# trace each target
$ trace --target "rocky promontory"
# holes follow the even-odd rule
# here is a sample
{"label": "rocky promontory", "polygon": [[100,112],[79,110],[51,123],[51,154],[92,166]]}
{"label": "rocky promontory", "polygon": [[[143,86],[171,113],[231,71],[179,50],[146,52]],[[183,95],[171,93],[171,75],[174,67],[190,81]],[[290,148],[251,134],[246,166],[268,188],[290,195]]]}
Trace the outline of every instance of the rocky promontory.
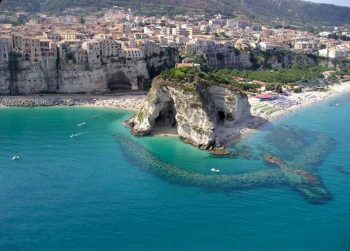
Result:
{"label": "rocky promontory", "polygon": [[127,123],[135,136],[142,136],[156,133],[165,134],[172,133],[176,134],[185,142],[203,149],[210,149],[214,147],[220,147],[223,141],[220,129],[234,128],[241,123],[245,122],[251,118],[249,101],[246,94],[239,89],[230,85],[218,84],[213,81],[208,80],[197,71],[193,69],[174,69],[170,77],[164,74],[154,79],[152,86],[145,103],[142,109],[132,118]]}

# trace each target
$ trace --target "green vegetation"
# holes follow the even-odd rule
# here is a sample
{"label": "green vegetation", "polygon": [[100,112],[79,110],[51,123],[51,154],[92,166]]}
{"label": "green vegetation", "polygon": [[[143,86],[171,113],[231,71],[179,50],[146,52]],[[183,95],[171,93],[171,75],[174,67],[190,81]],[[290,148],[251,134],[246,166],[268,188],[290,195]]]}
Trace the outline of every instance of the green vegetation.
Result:
{"label": "green vegetation", "polygon": [[267,84],[266,86],[266,90],[273,91],[275,91],[279,93],[282,93],[282,90],[283,84],[279,83],[270,83],[272,84]]}
{"label": "green vegetation", "polygon": [[[259,86],[259,85],[248,83],[239,83],[235,81],[232,75],[229,75],[230,70],[226,70],[212,71],[206,73],[196,68],[176,68],[162,72],[161,77],[166,80],[179,82],[182,83],[191,83],[197,80],[203,80],[209,82],[207,83],[212,83],[220,85],[227,85],[239,90],[246,91],[255,91]],[[191,92],[195,90],[189,86],[184,86],[184,90],[187,92]]]}
{"label": "green vegetation", "polygon": [[[291,67],[277,70],[261,70],[257,71],[247,70],[243,71],[226,69],[220,70],[215,70],[204,72],[196,68],[175,68],[161,72],[161,77],[165,80],[174,81],[180,83],[191,83],[197,80],[204,80],[214,84],[231,86],[243,91],[255,91],[261,86],[253,81],[261,81],[266,83],[266,89],[281,92],[284,84],[295,84],[299,81],[308,81],[323,77],[322,72],[330,69],[325,67],[319,66],[295,65]],[[190,92],[194,90],[189,86],[186,91]]]}
{"label": "green vegetation", "polygon": [[142,110],[140,110],[137,115],[138,121],[140,121],[142,123],[144,120],[144,111]]}
{"label": "green vegetation", "polygon": [[350,75],[350,69],[346,69],[338,71],[337,70],[336,74],[341,76]]}
{"label": "green vegetation", "polygon": [[185,58],[187,62],[191,62],[195,64],[199,64],[202,71],[207,72],[209,71],[209,68],[207,67],[207,63],[204,57],[202,56],[191,54],[187,54],[183,56]]}
{"label": "green vegetation", "polygon": [[204,78],[205,74],[205,73],[201,71],[196,68],[190,67],[186,67],[182,68],[173,68],[169,70],[164,71],[161,73],[161,77],[166,80],[176,81],[181,82],[191,83],[192,82],[197,78]]}
{"label": "green vegetation", "polygon": [[243,71],[233,70],[229,71],[232,76],[240,77],[244,78],[249,81],[258,80],[256,81],[261,81],[269,83],[294,83],[297,81],[306,81],[322,77],[321,73],[330,69],[326,67],[319,66],[299,65],[293,65],[292,67],[275,70],[261,70],[257,71],[247,70]]}

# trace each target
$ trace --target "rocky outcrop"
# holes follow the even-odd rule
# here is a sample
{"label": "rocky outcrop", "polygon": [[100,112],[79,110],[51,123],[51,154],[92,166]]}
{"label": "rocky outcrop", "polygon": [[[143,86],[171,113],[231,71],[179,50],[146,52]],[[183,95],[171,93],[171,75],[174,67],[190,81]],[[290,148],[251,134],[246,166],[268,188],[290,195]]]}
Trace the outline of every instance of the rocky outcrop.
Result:
{"label": "rocky outcrop", "polygon": [[150,55],[146,55],[145,61],[146,59],[147,67],[149,72],[150,78],[153,78],[157,76],[162,70],[172,68],[180,61],[179,51],[175,48],[169,47],[160,47],[159,49],[159,53],[153,53]]}
{"label": "rocky outcrop", "polygon": [[141,136],[151,134],[154,132],[161,133],[167,132],[172,128],[182,140],[202,149],[210,149],[211,147],[220,145],[221,140],[218,128],[222,127],[229,128],[234,127],[238,124],[250,118],[250,106],[246,94],[224,85],[216,85],[203,80],[197,80],[192,83],[178,83],[167,81],[158,76],[154,81],[143,108],[132,118],[127,123],[130,127],[134,135]]}
{"label": "rocky outcrop", "polygon": [[237,53],[236,51],[228,51],[230,52],[220,53],[221,52],[215,53],[210,52],[204,54],[204,57],[206,61],[209,68],[216,69],[223,69],[227,68],[238,69],[248,69],[252,67],[253,65],[251,61],[250,54],[246,52],[241,52]]}
{"label": "rocky outcrop", "polygon": [[337,60],[329,58],[325,58],[312,54],[298,52],[294,52],[289,50],[284,51],[276,50],[269,50],[267,51],[252,51],[250,54],[250,60],[252,64],[252,68],[257,69],[268,69],[272,68],[275,69],[279,69],[288,67],[299,64],[300,65],[319,65],[329,67],[333,67],[339,69],[345,69],[350,66],[350,62],[347,60]]}

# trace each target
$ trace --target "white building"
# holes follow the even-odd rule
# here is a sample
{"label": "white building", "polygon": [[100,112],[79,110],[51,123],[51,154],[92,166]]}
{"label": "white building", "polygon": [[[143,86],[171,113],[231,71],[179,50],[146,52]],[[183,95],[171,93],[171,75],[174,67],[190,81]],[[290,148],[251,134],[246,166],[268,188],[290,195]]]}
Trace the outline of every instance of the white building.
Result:
{"label": "white building", "polygon": [[118,58],[120,55],[121,47],[121,43],[118,41],[112,38],[111,36],[103,34],[99,34],[94,38],[100,42],[101,52],[101,54],[102,58],[106,59],[111,58]]}
{"label": "white building", "polygon": [[82,43],[82,49],[86,50],[87,52],[88,63],[93,65],[94,64],[100,64],[101,62],[101,46],[99,41],[95,40],[89,40]]}
{"label": "white building", "polygon": [[53,42],[57,42],[61,40],[61,36],[60,35],[55,33],[51,31],[46,31],[48,32],[43,32],[43,37],[44,37],[53,41]]}
{"label": "white building", "polygon": [[260,41],[259,46],[262,51],[272,50],[274,47],[275,46],[271,43],[265,42],[261,42]]}
{"label": "white building", "polygon": [[342,46],[335,46],[337,47],[330,48],[328,51],[328,56],[329,58],[338,59],[344,59],[350,56],[350,50]]}
{"label": "white building", "polygon": [[307,51],[312,51],[316,49],[317,49],[317,42],[314,40],[307,38],[302,37],[300,38],[296,38],[295,41],[294,45],[294,49],[298,50]]}
{"label": "white building", "polygon": [[344,46],[338,46],[334,47],[328,48],[320,50],[319,51],[319,55],[323,57],[326,57],[334,59],[345,59],[349,57],[350,57],[350,49],[349,49]]}
{"label": "white building", "polygon": [[122,51],[122,56],[128,59],[133,59],[144,58],[144,54],[143,51],[137,48],[123,48]]}

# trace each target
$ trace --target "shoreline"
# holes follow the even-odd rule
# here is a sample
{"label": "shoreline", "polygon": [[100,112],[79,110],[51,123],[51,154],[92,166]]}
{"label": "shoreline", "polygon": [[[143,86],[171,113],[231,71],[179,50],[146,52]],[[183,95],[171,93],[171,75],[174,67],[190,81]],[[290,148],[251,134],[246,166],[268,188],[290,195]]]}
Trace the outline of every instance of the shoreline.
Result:
{"label": "shoreline", "polygon": [[[350,81],[328,86],[326,91],[309,91],[301,93],[293,93],[286,97],[284,101],[288,103],[289,107],[283,106],[278,107],[274,102],[276,101],[259,101],[254,97],[249,97],[248,99],[251,106],[251,112],[254,117],[237,125],[234,129],[230,128],[226,129],[222,127],[216,129],[218,134],[221,139],[221,145],[228,146],[238,142],[243,139],[259,131],[259,129],[267,123],[276,121],[303,109],[311,106],[315,104],[319,104],[339,95],[350,92]],[[178,134],[172,129],[168,129],[164,131],[158,130],[152,133],[151,136],[160,137],[178,137]],[[275,109],[273,113],[265,113],[258,109],[254,111],[257,105],[270,105],[272,109]]]}
{"label": "shoreline", "polygon": [[[249,97],[249,102],[251,105],[251,112],[254,118],[241,124],[235,129],[231,135],[222,135],[228,139],[224,142],[227,144],[231,144],[236,143],[241,140],[259,131],[259,129],[269,122],[273,122],[280,119],[284,118],[289,115],[293,114],[301,110],[316,104],[319,104],[337,96],[350,92],[350,81],[328,86],[326,91],[311,91],[300,93],[294,93],[286,98],[287,102],[289,101],[291,105],[287,107],[279,107],[276,105],[276,101],[259,101],[253,97]],[[268,107],[272,113],[265,113]],[[258,107],[262,107],[264,109],[255,109]]]}
{"label": "shoreline", "polygon": [[134,112],[138,111],[142,107],[146,97],[146,94],[140,93],[123,93],[115,95],[94,95],[72,94],[46,94],[23,96],[0,96],[0,108],[23,107],[76,107],[99,108],[106,108],[129,111]]}
{"label": "shoreline", "polygon": [[[253,97],[248,98],[251,107],[251,111],[253,118],[238,124],[235,129],[221,127],[216,129],[219,136],[222,140],[221,145],[228,145],[236,143],[242,139],[247,137],[259,131],[259,129],[267,123],[272,122],[285,117],[309,106],[323,102],[331,98],[345,93],[350,92],[350,81],[328,86],[327,91],[309,91],[301,93],[293,93],[288,96],[284,96],[280,95],[277,100],[267,101],[260,101]],[[147,93],[116,93],[118,94],[104,95],[65,94],[45,94],[25,96],[0,96],[0,108],[21,107],[75,107],[98,108],[104,108],[136,112],[141,109],[147,96]],[[168,130],[164,132],[156,131],[151,136],[178,136],[173,130]]]}
{"label": "shoreline", "polygon": [[349,92],[350,92],[350,81],[346,82],[341,83],[343,84],[330,85],[326,91],[311,91],[300,93],[294,93],[289,96],[289,101],[293,101],[296,103],[287,107],[278,108],[270,101],[261,101],[263,102],[256,101],[256,99],[252,97],[249,98],[249,102],[252,104],[260,103],[261,104],[271,104],[277,109],[275,113],[268,114],[260,112],[252,112],[252,115],[261,117],[269,121],[273,121],[285,116],[290,113],[293,113],[297,111],[305,108],[314,104],[317,104],[327,100],[330,98]]}

